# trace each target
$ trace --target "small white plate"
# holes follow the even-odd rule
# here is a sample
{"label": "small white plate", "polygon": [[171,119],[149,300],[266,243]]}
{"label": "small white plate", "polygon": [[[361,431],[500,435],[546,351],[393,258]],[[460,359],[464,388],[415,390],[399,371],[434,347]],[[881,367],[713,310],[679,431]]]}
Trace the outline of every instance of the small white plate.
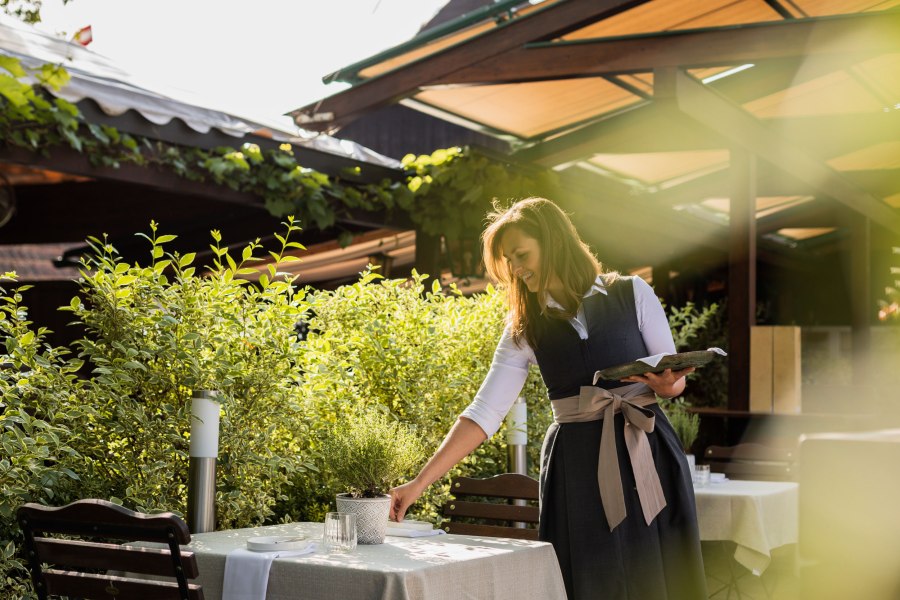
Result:
{"label": "small white plate", "polygon": [[274,536],[249,538],[246,544],[248,550],[259,552],[292,551],[305,549],[309,546],[310,542],[305,535],[301,534],[296,535]]}

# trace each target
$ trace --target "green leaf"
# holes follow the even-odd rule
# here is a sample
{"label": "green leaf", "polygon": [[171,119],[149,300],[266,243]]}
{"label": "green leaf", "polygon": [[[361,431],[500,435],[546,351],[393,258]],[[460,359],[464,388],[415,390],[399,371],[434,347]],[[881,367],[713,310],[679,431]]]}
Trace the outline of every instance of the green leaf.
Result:
{"label": "green leaf", "polygon": [[46,63],[41,68],[37,75],[37,79],[43,84],[55,90],[59,90],[69,83],[71,77],[64,67],[58,64]]}
{"label": "green leaf", "polygon": [[107,134],[103,130],[100,126],[92,123],[88,123],[88,128],[92,135],[102,143],[105,144],[109,144],[110,140]]}
{"label": "green leaf", "polygon": [[0,74],[0,94],[8,100],[14,107],[21,107],[28,104],[27,92],[31,88],[23,84],[16,79],[5,74]]}
{"label": "green leaf", "polygon": [[81,152],[82,150],[82,141],[75,132],[68,128],[64,127],[59,127],[58,131],[74,150]]}
{"label": "green leaf", "polygon": [[179,260],[179,266],[183,268],[193,263],[194,259],[195,261],[196,253],[188,253],[182,256]]}
{"label": "green leaf", "polygon": [[22,68],[20,60],[11,56],[4,55],[0,55],[0,67],[6,70],[13,76],[17,78],[22,78],[26,76],[26,71]]}

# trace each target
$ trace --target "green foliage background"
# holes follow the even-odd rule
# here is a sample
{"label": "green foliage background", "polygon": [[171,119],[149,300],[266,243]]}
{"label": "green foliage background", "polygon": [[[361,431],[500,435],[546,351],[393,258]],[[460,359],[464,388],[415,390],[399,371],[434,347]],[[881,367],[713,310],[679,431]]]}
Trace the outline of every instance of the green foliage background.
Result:
{"label": "green foliage background", "polygon": [[[689,301],[684,307],[668,307],[668,319],[677,351],[704,350],[713,346],[728,351],[727,326],[727,303],[714,303],[708,306],[697,306]],[[728,363],[726,358],[717,358],[705,366],[699,371],[687,376],[687,385],[684,396],[685,401],[689,406],[706,407],[727,407],[728,373]]]}
{"label": "green foliage background", "polygon": [[[25,501],[59,505],[83,497],[107,498],[139,510],[185,512],[189,438],[189,400],[194,390],[217,389],[222,393],[222,414],[217,484],[217,528],[232,528],[285,520],[318,520],[333,504],[334,493],[344,489],[322,453],[322,436],[326,429],[363,411],[376,411],[413,428],[430,453],[480,386],[501,333],[505,308],[497,290],[471,298],[434,289],[425,294],[420,275],[409,282],[386,280],[369,271],[356,283],[331,292],[312,292],[292,286],[271,265],[252,270],[259,247],[252,243],[233,259],[213,231],[213,263],[205,269],[194,267],[195,255],[165,252],[173,236],[159,234],[154,223],[148,236],[149,260],[140,264],[125,264],[106,240],[90,239],[94,254],[84,264],[79,295],[64,307],[88,333],[70,349],[51,347],[45,341],[46,330],[29,323],[22,295],[29,291],[10,282],[0,296],[0,327],[5,338],[0,371],[0,392],[6,407],[0,419],[0,599],[29,597],[27,574],[17,552],[20,534],[14,519],[15,510]],[[506,470],[506,448],[503,434],[493,437],[455,471],[484,476]],[[539,441],[550,418],[539,377],[535,371],[524,392],[532,408],[531,459],[536,470]],[[419,516],[435,519],[448,491],[445,485],[435,485],[417,506]],[[297,228],[290,219],[276,261],[298,245],[288,238]],[[294,332],[300,319],[310,320],[311,332],[304,342]],[[241,276],[252,276],[260,281],[254,286]]]}

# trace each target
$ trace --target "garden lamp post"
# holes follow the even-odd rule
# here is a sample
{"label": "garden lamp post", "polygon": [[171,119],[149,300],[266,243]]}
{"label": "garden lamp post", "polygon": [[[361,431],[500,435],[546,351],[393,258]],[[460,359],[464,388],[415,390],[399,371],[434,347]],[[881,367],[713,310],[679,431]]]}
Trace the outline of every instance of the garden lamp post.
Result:
{"label": "garden lamp post", "polygon": [[514,473],[527,474],[527,406],[523,397],[519,396],[507,415],[507,439],[509,454],[508,471]]}
{"label": "garden lamp post", "polygon": [[[524,398],[520,395],[512,406],[507,416],[507,439],[509,455],[508,466],[508,472],[527,475],[527,406]],[[522,506],[527,505],[527,501],[522,499],[513,499],[513,504]],[[526,524],[522,522],[514,522],[513,526],[519,528],[525,528]]]}
{"label": "garden lamp post", "polygon": [[191,416],[190,457],[188,491],[188,509],[187,520],[191,533],[202,533],[215,531],[215,497],[216,485],[215,480],[218,449],[220,404],[216,391],[201,390],[194,393],[191,404]]}

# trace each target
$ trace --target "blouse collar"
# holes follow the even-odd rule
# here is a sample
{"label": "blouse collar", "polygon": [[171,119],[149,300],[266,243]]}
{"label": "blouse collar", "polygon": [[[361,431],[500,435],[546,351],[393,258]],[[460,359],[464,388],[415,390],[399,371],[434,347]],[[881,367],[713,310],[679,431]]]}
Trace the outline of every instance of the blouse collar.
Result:
{"label": "blouse collar", "polygon": [[[608,294],[606,287],[603,281],[602,275],[598,275],[589,289],[585,293],[583,297],[587,298],[599,293],[606,295]],[[545,292],[546,306],[553,309],[563,310],[563,307],[547,292]]]}

